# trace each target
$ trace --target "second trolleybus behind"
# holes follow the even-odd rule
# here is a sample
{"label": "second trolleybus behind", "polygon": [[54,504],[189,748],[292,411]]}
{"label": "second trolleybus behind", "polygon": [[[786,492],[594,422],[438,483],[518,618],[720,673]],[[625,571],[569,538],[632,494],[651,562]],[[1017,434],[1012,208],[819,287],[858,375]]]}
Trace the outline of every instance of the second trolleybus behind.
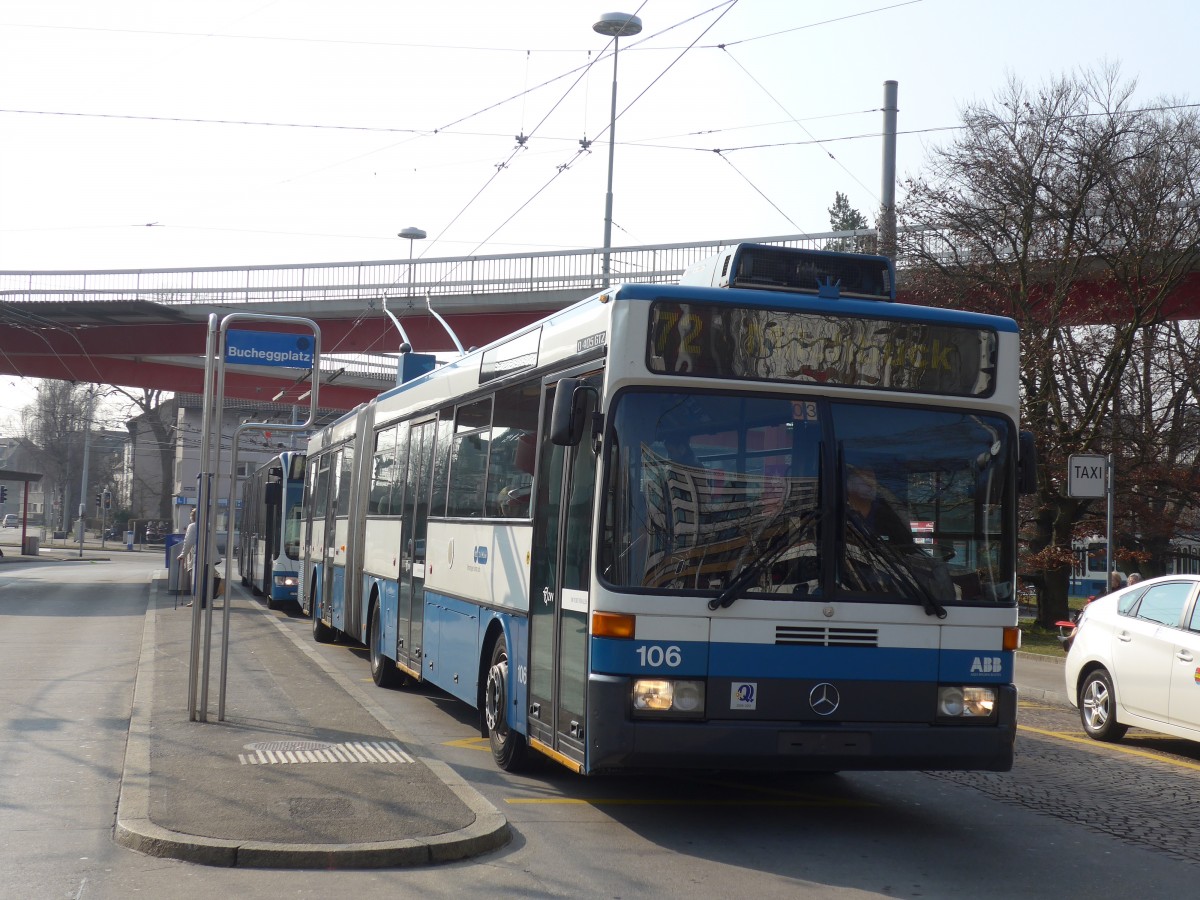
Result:
{"label": "second trolleybus behind", "polygon": [[272,609],[284,603],[297,601],[300,572],[300,544],[303,521],[302,505],[305,453],[284,450],[257,468],[244,482],[238,550],[239,573],[243,584],[251,587],[253,592],[266,598],[267,606]]}
{"label": "second trolleybus behind", "polygon": [[515,769],[531,748],[581,773],[626,767],[1008,770],[1012,765],[1016,707],[1012,657],[1018,645],[1016,575],[1017,495],[1035,483],[1032,441],[1019,431],[1017,327],[1011,319],[894,303],[893,268],[886,258],[740,244],[688,273],[681,284],[616,286],[378,397],[314,435],[309,446],[302,586],[318,642],[343,633],[366,644],[377,684],[424,679],[476,708],[498,766]]}

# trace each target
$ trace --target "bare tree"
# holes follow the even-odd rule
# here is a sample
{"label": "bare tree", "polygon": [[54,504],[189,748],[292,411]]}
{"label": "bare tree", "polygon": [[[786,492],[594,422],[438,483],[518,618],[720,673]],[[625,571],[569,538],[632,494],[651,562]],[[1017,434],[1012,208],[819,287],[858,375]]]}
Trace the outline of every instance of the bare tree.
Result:
{"label": "bare tree", "polygon": [[[125,423],[136,449],[141,427],[149,430],[157,455],[159,471],[152,476],[148,473],[139,471],[135,461],[132,477],[133,506],[130,511],[135,518],[171,521],[175,457],[174,424],[175,406],[165,410],[161,390],[144,388],[139,395],[121,387],[114,390],[126,398],[132,408],[136,408],[141,414]],[[146,490],[138,491],[138,486],[144,487],[154,485],[155,504],[153,508],[142,508],[138,498],[146,494]],[[135,452],[133,456],[136,461],[139,455]]]}
{"label": "bare tree", "polygon": [[[37,391],[36,400],[21,411],[22,435],[36,446],[43,473],[48,508],[45,520],[55,528],[64,531],[68,530],[78,502],[87,506],[86,498],[79,497],[75,479],[82,472],[84,443],[90,427],[94,400],[94,387],[71,382],[46,380],[42,382]],[[104,467],[89,459],[89,469],[95,471]]]}
{"label": "bare tree", "polygon": [[1116,560],[1149,575],[1164,574],[1173,551],[1172,542],[1176,535],[1194,533],[1200,488],[1200,323],[1173,321],[1146,328],[1130,361],[1127,377],[1123,379],[1116,413],[1113,418],[1117,453]]}
{"label": "bare tree", "polygon": [[964,131],[950,146],[935,151],[927,173],[907,181],[900,239],[903,257],[917,261],[910,283],[927,301],[1011,316],[1022,326],[1022,381],[1026,426],[1036,433],[1042,466],[1039,493],[1024,522],[1028,546],[1022,570],[1039,584],[1040,620],[1046,625],[1066,614],[1072,537],[1092,504],[1065,496],[1066,461],[1070,453],[1117,451],[1119,400],[1130,364],[1147,331],[1165,322],[1168,297],[1200,259],[1200,207],[1195,203],[1200,176],[1200,134],[1194,114],[1169,103],[1138,110],[1132,104],[1133,83],[1122,84],[1115,66],[1099,72],[1058,79],[1033,93],[1012,78],[991,107],[976,104],[963,111]]}

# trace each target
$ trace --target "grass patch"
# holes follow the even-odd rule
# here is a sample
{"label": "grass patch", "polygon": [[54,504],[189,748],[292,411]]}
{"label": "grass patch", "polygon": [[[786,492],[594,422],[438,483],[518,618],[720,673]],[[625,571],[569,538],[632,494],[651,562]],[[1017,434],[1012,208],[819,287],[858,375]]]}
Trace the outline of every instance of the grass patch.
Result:
{"label": "grass patch", "polygon": [[1048,630],[1031,620],[1021,620],[1020,625],[1022,636],[1022,651],[1040,655],[1055,656],[1063,656],[1057,629]]}

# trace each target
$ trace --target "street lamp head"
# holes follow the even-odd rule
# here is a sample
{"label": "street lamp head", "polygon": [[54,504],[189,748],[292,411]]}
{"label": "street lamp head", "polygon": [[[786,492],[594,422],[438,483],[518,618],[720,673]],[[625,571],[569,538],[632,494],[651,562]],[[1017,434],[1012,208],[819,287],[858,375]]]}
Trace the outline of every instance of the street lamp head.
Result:
{"label": "street lamp head", "polygon": [[413,227],[407,227],[398,233],[398,237],[411,240],[419,240],[427,238],[427,233],[421,229]]}
{"label": "street lamp head", "polygon": [[600,19],[593,25],[593,29],[596,33],[611,37],[629,37],[639,34],[642,29],[642,22],[636,15],[616,12],[609,12],[601,15]]}

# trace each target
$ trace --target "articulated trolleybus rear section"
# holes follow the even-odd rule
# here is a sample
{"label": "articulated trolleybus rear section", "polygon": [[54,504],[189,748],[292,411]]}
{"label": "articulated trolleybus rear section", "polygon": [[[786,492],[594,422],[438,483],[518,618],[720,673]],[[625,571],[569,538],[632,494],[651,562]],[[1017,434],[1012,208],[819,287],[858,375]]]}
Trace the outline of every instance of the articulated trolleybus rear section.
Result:
{"label": "articulated trolleybus rear section", "polygon": [[740,244],[688,272],[678,286],[617,286],[382,395],[315,435],[309,446],[303,580],[317,641],[344,634],[368,645],[373,679],[382,685],[425,679],[477,709],[497,764],[512,770],[534,749],[581,773],[626,767],[713,767],[826,771],[846,769],[1010,769],[1016,709],[1012,656],[1019,643],[1015,582],[1017,498],[1036,478],[1032,440],[1018,431],[1018,329],[1008,318],[894,304],[893,270],[887,258]]}

